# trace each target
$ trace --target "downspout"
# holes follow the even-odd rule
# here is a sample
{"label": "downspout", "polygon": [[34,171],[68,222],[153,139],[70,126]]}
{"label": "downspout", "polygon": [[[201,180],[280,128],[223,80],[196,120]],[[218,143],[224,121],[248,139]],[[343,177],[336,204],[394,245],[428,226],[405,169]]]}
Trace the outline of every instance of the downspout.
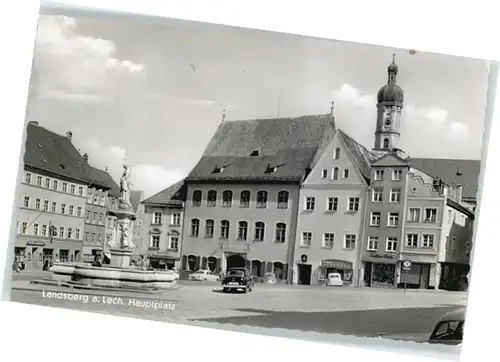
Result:
{"label": "downspout", "polygon": [[184,240],[185,220],[185,214],[186,216],[185,207],[186,203],[185,200],[182,204],[181,210],[182,214],[181,223],[182,223],[181,228],[180,242],[179,253],[180,262],[179,273],[179,280],[180,278],[182,273],[183,261],[183,254]]}
{"label": "downspout", "polygon": [[369,210],[368,206],[370,198],[371,190],[371,185],[367,185],[366,188],[365,194],[364,211],[362,216],[361,225],[361,236],[358,249],[357,262],[357,287],[361,286],[362,275],[361,271],[362,267],[361,268],[362,262],[362,253],[365,248],[366,236],[366,232],[368,228],[366,224],[368,210]]}

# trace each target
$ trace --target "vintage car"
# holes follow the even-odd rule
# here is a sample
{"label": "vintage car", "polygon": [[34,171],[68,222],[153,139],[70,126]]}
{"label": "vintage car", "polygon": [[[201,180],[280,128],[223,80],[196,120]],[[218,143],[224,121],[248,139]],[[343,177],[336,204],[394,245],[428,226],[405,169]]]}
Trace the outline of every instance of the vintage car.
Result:
{"label": "vintage car", "polygon": [[218,282],[219,280],[219,275],[213,273],[212,271],[208,270],[199,270],[195,272],[194,272],[189,275],[188,279],[192,281],[207,281]]}
{"label": "vintage car", "polygon": [[330,273],[327,275],[326,282],[326,286],[343,286],[343,281],[340,273]]}
{"label": "vintage car", "polygon": [[436,344],[458,345],[462,343],[463,337],[463,331],[465,319],[465,307],[457,310],[450,313],[445,314],[437,323],[428,341],[429,343]]}
{"label": "vintage car", "polygon": [[241,268],[229,268],[222,282],[222,292],[236,291],[241,290],[246,293],[252,291],[254,285],[254,281],[247,269]]}

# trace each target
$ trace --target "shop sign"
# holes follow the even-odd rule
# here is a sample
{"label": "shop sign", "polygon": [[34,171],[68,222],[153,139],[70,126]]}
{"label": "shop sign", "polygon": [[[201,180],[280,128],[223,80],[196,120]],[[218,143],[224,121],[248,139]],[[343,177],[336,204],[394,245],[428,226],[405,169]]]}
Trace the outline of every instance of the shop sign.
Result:
{"label": "shop sign", "polygon": [[394,255],[388,254],[381,254],[374,253],[370,254],[371,258],[376,259],[387,259],[392,260],[394,257]]}
{"label": "shop sign", "polygon": [[352,263],[347,261],[337,260],[323,260],[322,262],[322,266],[326,268],[334,268],[344,270],[352,270],[353,268]]}
{"label": "shop sign", "polygon": [[307,259],[307,255],[303,254],[302,256],[301,254],[301,261],[302,263],[306,263],[308,258]]}
{"label": "shop sign", "polygon": [[27,246],[36,246],[41,247],[45,246],[45,242],[41,241],[28,241],[27,244]]}
{"label": "shop sign", "polygon": [[408,271],[412,269],[411,268],[412,263],[410,259],[405,259],[403,262],[403,269],[404,271]]}

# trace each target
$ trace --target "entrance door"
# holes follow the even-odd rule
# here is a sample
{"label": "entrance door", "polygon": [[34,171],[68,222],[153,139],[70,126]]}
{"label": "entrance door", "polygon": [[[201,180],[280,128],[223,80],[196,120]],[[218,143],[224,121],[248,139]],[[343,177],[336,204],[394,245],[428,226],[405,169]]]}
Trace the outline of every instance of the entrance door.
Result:
{"label": "entrance door", "polygon": [[371,262],[367,262],[364,266],[364,278],[365,286],[369,287],[371,286],[372,276],[372,271],[373,265]]}
{"label": "entrance door", "polygon": [[428,289],[429,285],[430,273],[430,264],[423,264],[421,265],[420,284],[420,289]]}
{"label": "entrance door", "polygon": [[298,264],[298,284],[303,285],[310,285],[311,283],[311,276],[312,266],[309,264]]}
{"label": "entrance door", "polygon": [[45,266],[47,262],[47,265],[50,269],[50,265],[52,261],[53,255],[53,249],[43,249],[42,260],[42,265]]}
{"label": "entrance door", "polygon": [[227,269],[232,268],[245,268],[246,266],[245,259],[242,255],[236,254],[234,254],[227,257]]}

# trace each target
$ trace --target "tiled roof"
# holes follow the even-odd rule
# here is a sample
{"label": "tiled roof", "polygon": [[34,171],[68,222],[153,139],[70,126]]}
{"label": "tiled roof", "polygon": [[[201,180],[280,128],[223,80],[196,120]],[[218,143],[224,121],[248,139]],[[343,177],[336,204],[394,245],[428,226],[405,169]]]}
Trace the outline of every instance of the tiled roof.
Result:
{"label": "tiled roof", "polygon": [[[326,137],[331,137],[335,131],[334,120],[331,114],[288,118],[234,121],[228,121],[221,124],[206,148],[202,157],[187,177],[186,181],[217,180],[261,180],[300,181],[310,166],[316,152]],[[222,168],[222,172],[213,172]],[[272,168],[276,168],[275,172],[270,172]]]}
{"label": "tiled roof", "polygon": [[355,165],[360,171],[367,181],[371,179],[371,169],[370,162],[376,157],[371,152],[359,143],[345,133],[339,129],[338,131],[339,135],[342,139],[346,147],[350,152],[353,157]]}
{"label": "tiled roof", "polygon": [[291,118],[269,119],[237,121],[227,121],[222,123],[219,127],[206,148],[203,156],[238,156],[242,157],[249,156],[253,151],[258,150],[260,155],[271,155],[275,154],[277,150],[290,149],[298,149],[317,148],[321,143],[327,130],[334,131],[335,127],[333,117],[329,114],[325,115],[316,115]]}
{"label": "tiled roof", "polygon": [[150,197],[140,202],[144,204],[167,205],[181,205],[186,199],[187,188],[183,179],[165,189]]}
{"label": "tiled roof", "polygon": [[82,156],[67,137],[55,133],[37,125],[29,123],[27,127],[26,147],[23,160],[25,165],[31,167],[49,172],[59,176],[63,176],[75,180],[86,181],[87,173],[85,162]]}
{"label": "tiled roof", "polygon": [[109,189],[108,194],[118,197],[120,192],[118,186],[109,174],[109,173],[103,170],[94,167],[90,165],[87,165],[87,170],[86,177],[88,181],[92,184],[99,185],[97,186],[105,187]]}
{"label": "tiled roof", "polygon": [[[316,152],[317,148],[307,148],[303,149],[290,149],[278,150],[275,155],[265,156],[247,156],[243,157],[219,156],[203,156],[191,172],[186,178],[187,181],[216,180],[235,181],[239,180],[286,181],[294,181],[299,182],[306,173],[309,166]],[[216,171],[221,169],[221,173]]]}
{"label": "tiled roof", "polygon": [[131,190],[130,193],[130,199],[132,206],[133,210],[136,212],[143,196],[143,192],[141,191],[137,191]]}
{"label": "tiled roof", "polygon": [[479,176],[481,164],[480,160],[450,159],[413,158],[411,158],[410,161],[411,166],[434,177],[440,178],[446,183],[452,185],[463,185],[463,197],[467,198],[476,199],[479,186]]}

